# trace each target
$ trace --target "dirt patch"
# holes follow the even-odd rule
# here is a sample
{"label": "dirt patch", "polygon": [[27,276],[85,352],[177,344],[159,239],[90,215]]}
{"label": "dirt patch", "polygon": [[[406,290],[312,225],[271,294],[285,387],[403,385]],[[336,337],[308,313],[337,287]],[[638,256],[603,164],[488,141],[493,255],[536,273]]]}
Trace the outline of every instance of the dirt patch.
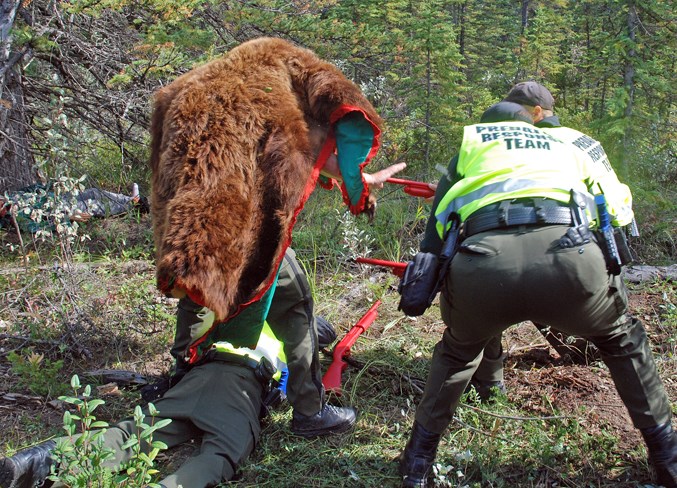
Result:
{"label": "dirt patch", "polygon": [[[507,330],[504,337],[507,355],[505,367],[505,378],[509,399],[526,410],[539,415],[552,415],[554,410],[564,415],[575,415],[591,435],[610,433],[618,437],[618,451],[622,453],[641,445],[641,435],[632,425],[629,415],[616,390],[608,370],[603,363],[597,362],[587,366],[574,364],[559,355],[553,348],[549,347],[537,330],[529,321]],[[677,359],[670,349],[674,347],[674,328],[662,324],[662,316],[666,309],[666,291],[650,286],[645,286],[630,292],[629,300],[631,313],[643,322],[652,344],[666,391],[671,399],[677,398],[677,385],[674,379],[677,372]]]}

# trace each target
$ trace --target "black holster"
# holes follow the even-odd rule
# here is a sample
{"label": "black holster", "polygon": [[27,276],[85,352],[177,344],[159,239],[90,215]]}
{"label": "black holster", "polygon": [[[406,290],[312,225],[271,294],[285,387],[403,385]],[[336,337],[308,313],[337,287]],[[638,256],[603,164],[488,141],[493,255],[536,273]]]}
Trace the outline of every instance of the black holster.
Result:
{"label": "black holster", "polygon": [[624,228],[614,228],[614,237],[619,255],[621,264],[621,266],[627,265],[633,261],[632,253],[628,244],[627,235]]}
{"label": "black holster", "polygon": [[432,303],[444,282],[452,260],[459,247],[460,222],[456,214],[451,214],[452,224],[445,238],[439,258],[435,253],[420,252],[415,256],[414,261],[410,261],[401,280],[398,290],[401,296],[398,310],[402,310],[407,316],[421,316]]}
{"label": "black holster", "polygon": [[[613,235],[614,245],[610,246],[607,242],[607,235],[600,231],[593,231],[595,240],[600,247],[604,257],[608,272],[614,275],[619,275],[623,266],[627,265],[633,261],[632,255],[626,238],[625,231],[621,228],[613,228]],[[613,255],[611,249],[615,251]]]}

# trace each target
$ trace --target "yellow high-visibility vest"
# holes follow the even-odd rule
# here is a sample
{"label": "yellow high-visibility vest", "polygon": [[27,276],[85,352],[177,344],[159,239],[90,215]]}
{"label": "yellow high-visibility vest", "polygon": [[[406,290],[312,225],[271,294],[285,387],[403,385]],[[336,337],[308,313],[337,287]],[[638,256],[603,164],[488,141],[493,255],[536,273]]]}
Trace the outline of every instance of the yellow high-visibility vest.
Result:
{"label": "yellow high-visibility vest", "polygon": [[634,217],[632,206],[632,195],[629,187],[619,181],[600,142],[581,132],[567,127],[548,127],[541,130],[573,146],[575,151],[582,155],[586,168],[586,172],[589,176],[587,183],[593,194],[604,193],[607,204],[607,209],[612,218],[612,224],[616,226],[624,226],[630,224]]}
{"label": "yellow high-visibility vest", "polygon": [[440,201],[435,214],[438,233],[442,239],[451,222],[447,222],[450,213],[457,213],[462,223],[474,212],[492,203],[519,198],[547,198],[565,203],[570,202],[571,190],[576,191],[577,199],[583,201],[588,208],[594,209],[594,198],[586,186],[586,166],[581,155],[575,152],[571,145],[526,122],[511,121],[466,126],[457,164],[457,172],[462,178],[451,187]]}
{"label": "yellow high-visibility vest", "polygon": [[259,362],[264,357],[275,367],[276,371],[272,379],[279,380],[282,372],[286,367],[286,357],[283,350],[283,343],[278,340],[270,328],[267,322],[265,322],[262,331],[255,349],[244,347],[236,347],[226,341],[220,341],[213,344],[212,348],[218,351],[225,352],[245,357],[246,356]]}

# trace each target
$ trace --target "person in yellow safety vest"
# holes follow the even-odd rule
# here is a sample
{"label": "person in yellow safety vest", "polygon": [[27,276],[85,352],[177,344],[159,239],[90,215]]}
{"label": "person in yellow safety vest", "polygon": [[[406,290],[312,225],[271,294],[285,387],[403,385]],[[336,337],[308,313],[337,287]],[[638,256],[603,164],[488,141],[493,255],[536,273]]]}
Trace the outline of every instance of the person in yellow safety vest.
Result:
{"label": "person in yellow safety vest", "polygon": [[[461,221],[460,248],[449,262],[440,300],[441,315],[446,328],[434,351],[425,390],[417,409],[411,436],[398,461],[403,488],[432,486],[432,468],[440,438],[453,417],[461,397],[478,365],[486,343],[512,325],[528,320],[549,324],[566,333],[585,337],[597,346],[634,424],[643,433],[659,483],[671,488],[677,487],[677,438],[671,427],[671,404],[659,378],[643,325],[628,313],[627,291],[620,275],[608,273],[603,250],[593,237],[590,224],[579,221],[595,209],[592,191],[596,191],[595,168],[569,144],[529,124],[530,114],[519,104],[501,101],[488,109],[492,122],[466,126],[457,164],[450,165],[446,184],[439,184],[426,234],[425,244],[441,249],[450,218]],[[614,200],[621,192],[609,192],[610,208],[619,208],[624,203]]]}
{"label": "person in yellow safety vest", "polygon": [[[180,486],[194,488],[210,487],[233,478],[238,467],[251,453],[258,441],[261,430],[260,417],[265,407],[263,400],[267,392],[286,366],[281,344],[266,324],[255,349],[236,347],[225,341],[214,344],[203,360],[187,372],[183,379],[153,404],[160,413],[155,418],[155,425],[164,419],[172,420],[169,424],[158,429],[154,434],[153,441],[162,441],[170,447],[199,438],[199,452],[191,457],[176,471],[159,482],[165,488],[176,488]],[[75,441],[76,437],[62,437],[19,452],[14,456],[0,460],[0,488],[31,488],[45,481],[50,473],[50,466],[58,461],[58,446],[67,446]],[[138,430],[133,419],[127,419],[108,428],[103,435],[103,447],[112,449],[116,456],[107,464],[114,470],[133,456],[132,449],[123,449],[123,444]],[[147,406],[143,413],[150,415]]]}
{"label": "person in yellow safety vest", "polygon": [[563,141],[572,145],[577,153],[587,160],[587,164],[591,174],[591,180],[596,187],[590,188],[596,193],[602,193],[606,196],[609,212],[614,218],[613,225],[620,227],[629,225],[633,222],[634,214],[632,210],[632,195],[628,186],[620,182],[610,163],[605,151],[600,142],[585,134],[572,128],[562,126],[558,118],[553,111],[555,102],[554,98],[548,89],[539,83],[532,81],[519,83],[512,88],[504,100],[522,105],[533,117],[534,125],[545,132]]}
{"label": "person in yellow safety vest", "polygon": [[[504,100],[522,105],[531,114],[535,126],[564,142],[570,143],[579,154],[587,160],[597,186],[594,193],[602,193],[607,196],[609,212],[614,218],[613,225],[618,227],[631,226],[631,234],[639,235],[635,229],[632,207],[632,197],[629,187],[620,182],[600,142],[577,130],[562,126],[559,119],[554,113],[555,99],[549,90],[541,84],[534,81],[524,81],[513,86]],[[503,364],[504,356],[500,335],[490,341],[485,348],[483,358],[470,384],[477,390],[481,399],[486,400],[490,398],[498,391],[505,391],[503,379]],[[599,355],[594,346],[582,338],[569,336],[547,325],[535,323],[537,328],[562,356],[568,356],[576,362],[584,364],[599,360]]]}

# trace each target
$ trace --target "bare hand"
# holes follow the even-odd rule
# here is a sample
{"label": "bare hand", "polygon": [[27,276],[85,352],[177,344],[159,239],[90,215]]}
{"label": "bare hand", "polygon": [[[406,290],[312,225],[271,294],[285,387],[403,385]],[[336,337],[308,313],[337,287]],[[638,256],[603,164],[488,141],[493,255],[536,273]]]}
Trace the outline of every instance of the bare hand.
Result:
{"label": "bare hand", "polygon": [[[431,190],[436,191],[438,185],[436,184],[438,183],[428,183],[428,186]],[[432,204],[434,200],[434,194],[433,196],[424,200],[425,203]]]}
{"label": "bare hand", "polygon": [[375,188],[379,189],[383,187],[387,179],[406,168],[406,163],[397,163],[377,172],[372,174],[364,173],[363,174],[364,181],[371,187],[369,188]]}

